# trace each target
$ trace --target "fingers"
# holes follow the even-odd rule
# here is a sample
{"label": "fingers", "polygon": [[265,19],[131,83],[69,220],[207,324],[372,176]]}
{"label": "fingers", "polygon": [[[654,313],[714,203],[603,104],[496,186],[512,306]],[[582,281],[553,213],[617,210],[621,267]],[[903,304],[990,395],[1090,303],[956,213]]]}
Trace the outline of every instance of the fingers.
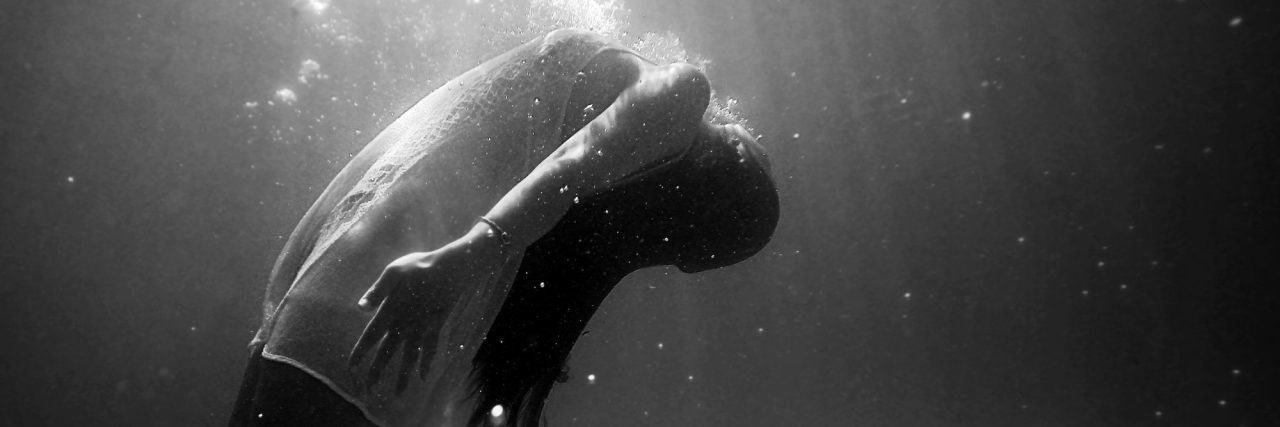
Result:
{"label": "fingers", "polygon": [[359,364],[366,353],[389,335],[390,326],[394,319],[390,312],[391,310],[385,307],[381,307],[368,324],[364,330],[360,338],[352,349],[348,361],[349,366],[354,366]]}
{"label": "fingers", "polygon": [[421,353],[419,361],[420,365],[419,370],[419,376],[421,380],[425,381],[437,348],[437,340],[438,334],[433,332],[426,335],[423,340],[420,349]]}
{"label": "fingers", "polygon": [[367,379],[370,386],[374,385],[379,381],[381,374],[394,354],[397,347],[402,344],[401,335],[395,331],[390,331],[387,335],[377,352],[369,370]]}
{"label": "fingers", "polygon": [[407,387],[412,374],[415,368],[422,349],[421,344],[405,343],[398,377],[395,390],[395,395],[400,395]]}
{"label": "fingers", "polygon": [[399,276],[394,270],[387,268],[359,300],[356,304],[363,310],[370,310],[380,305],[392,291],[400,285],[400,280]]}

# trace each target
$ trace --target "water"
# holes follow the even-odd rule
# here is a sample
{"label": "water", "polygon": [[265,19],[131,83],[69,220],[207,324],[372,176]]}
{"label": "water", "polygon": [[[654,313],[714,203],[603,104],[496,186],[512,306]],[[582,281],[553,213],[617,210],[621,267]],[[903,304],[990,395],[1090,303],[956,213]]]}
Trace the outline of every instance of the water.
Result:
{"label": "water", "polygon": [[0,10],[3,157],[0,175],[0,289],[3,293],[2,425],[220,425],[226,421],[260,311],[261,294],[274,257],[301,215],[347,159],[407,106],[462,71],[558,22],[573,21],[662,55],[703,65],[716,89],[719,121],[745,120],[769,150],[783,205],[782,221],[770,247],[741,265],[692,276],[667,268],[640,272],[618,285],[575,348],[566,381],[553,391],[546,413],[551,425],[1259,425],[1274,423],[1275,354],[1265,351],[1274,322],[1279,178],[1275,160],[1277,89],[1270,57],[1278,37],[1275,6],[1216,2],[725,1],[545,2],[531,14],[521,2],[461,1],[152,2],[119,3],[20,2]]}

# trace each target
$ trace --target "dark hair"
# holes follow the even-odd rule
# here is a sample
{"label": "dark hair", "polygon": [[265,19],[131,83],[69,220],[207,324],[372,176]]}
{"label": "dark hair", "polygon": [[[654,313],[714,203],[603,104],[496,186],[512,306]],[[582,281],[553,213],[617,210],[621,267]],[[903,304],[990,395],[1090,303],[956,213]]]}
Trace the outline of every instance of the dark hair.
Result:
{"label": "dark hair", "polygon": [[565,360],[587,322],[610,291],[625,275],[644,267],[670,264],[688,273],[731,265],[752,256],[767,244],[778,221],[779,198],[764,155],[742,155],[732,134],[717,126],[716,131],[699,138],[690,150],[670,164],[575,205],[554,228],[527,249],[520,270],[504,303],[474,361],[470,384],[475,406],[469,425],[485,425],[492,407],[501,404],[509,415],[508,425],[537,425],[540,419],[543,404],[555,380],[567,377]]}

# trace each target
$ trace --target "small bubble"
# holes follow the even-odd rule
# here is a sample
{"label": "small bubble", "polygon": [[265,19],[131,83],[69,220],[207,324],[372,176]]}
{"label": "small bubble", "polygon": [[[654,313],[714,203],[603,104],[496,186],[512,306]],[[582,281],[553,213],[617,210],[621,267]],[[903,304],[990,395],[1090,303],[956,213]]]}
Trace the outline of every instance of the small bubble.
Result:
{"label": "small bubble", "polygon": [[907,292],[903,295],[904,299],[910,299],[912,295],[910,292]]}
{"label": "small bubble", "polygon": [[533,105],[535,106],[539,106],[540,104],[540,98],[535,97],[533,100]]}
{"label": "small bubble", "polygon": [[964,111],[961,116],[962,120],[963,120],[967,121],[971,119],[971,113],[967,111]]}
{"label": "small bubble", "polygon": [[588,374],[587,377],[588,384],[595,384],[596,382],[596,376],[593,374]]}
{"label": "small bubble", "polygon": [[660,342],[658,343],[657,344],[657,348],[660,350],[664,348],[664,344]]}
{"label": "small bubble", "polygon": [[694,380],[694,376],[692,375],[690,375],[687,377],[688,381],[692,381]]}
{"label": "small bubble", "polygon": [[574,196],[573,202],[574,204],[578,204],[580,202],[579,197]]}
{"label": "small bubble", "polygon": [[794,133],[792,137],[794,138],[792,139],[798,139],[800,138],[800,134],[798,133]]}
{"label": "small bubble", "polygon": [[1022,244],[1026,242],[1026,237],[1024,236],[1019,236],[1017,239],[1017,243]]}
{"label": "small bubble", "polygon": [[1090,295],[1089,289],[1088,291],[1087,289],[1082,291],[1082,296],[1087,297]]}
{"label": "small bubble", "polygon": [[74,176],[67,176],[66,178],[66,182],[70,184],[74,184],[76,180]]}
{"label": "small bubble", "polygon": [[1243,22],[1243,18],[1240,16],[1234,16],[1229,22],[1229,26],[1233,28],[1239,27]]}
{"label": "small bubble", "polygon": [[491,417],[496,418],[501,418],[504,413],[504,409],[502,405],[498,404],[493,406],[490,412]]}

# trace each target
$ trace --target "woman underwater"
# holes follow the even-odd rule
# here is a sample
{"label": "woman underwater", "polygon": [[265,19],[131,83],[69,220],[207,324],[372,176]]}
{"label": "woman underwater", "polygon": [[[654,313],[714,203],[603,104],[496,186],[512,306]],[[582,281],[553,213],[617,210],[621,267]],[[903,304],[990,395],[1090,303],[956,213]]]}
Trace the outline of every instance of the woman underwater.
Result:
{"label": "woman underwater", "polygon": [[778,199],[763,149],[740,125],[716,126],[703,119],[711,91],[704,73],[687,64],[657,66],[598,34],[559,29],[482,64],[430,93],[374,138],[338,175],[298,224],[277,261],[268,284],[262,327],[250,345],[251,356],[230,425],[534,425],[576,339],[608,292],[628,273],[644,267],[668,264],[690,273],[734,264],[754,254],[768,242],[778,219]]}

